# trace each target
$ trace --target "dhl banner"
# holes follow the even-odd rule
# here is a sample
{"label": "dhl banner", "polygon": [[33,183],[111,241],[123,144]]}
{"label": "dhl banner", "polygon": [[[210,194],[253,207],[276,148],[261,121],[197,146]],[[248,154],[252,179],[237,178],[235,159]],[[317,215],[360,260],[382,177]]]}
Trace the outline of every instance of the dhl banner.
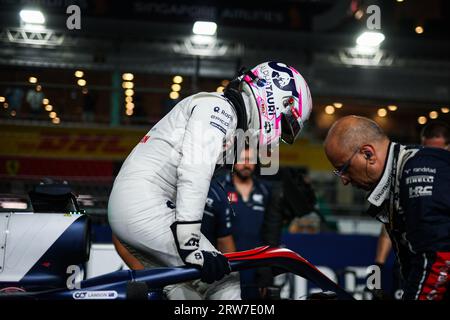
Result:
{"label": "dhl banner", "polygon": [[287,145],[283,143],[280,146],[279,155],[280,153],[280,166],[298,166],[305,167],[313,171],[330,171],[334,169],[331,165],[326,157],[322,144],[312,143],[305,139],[299,139],[295,144],[291,145]]}
{"label": "dhl banner", "polygon": [[113,161],[99,160],[83,160],[40,158],[6,157],[0,157],[0,178],[16,178],[57,177],[63,177],[73,179],[80,177],[85,179],[90,177],[98,179],[104,179],[109,180],[113,177],[118,166]]}
{"label": "dhl banner", "polygon": [[[73,128],[58,126],[51,127],[47,126],[30,126],[8,125],[0,124],[0,157],[8,158],[9,164],[15,158],[30,158],[88,160],[123,161],[148,130],[144,129],[124,128]],[[325,156],[322,145],[318,144],[313,144],[303,138],[291,146],[282,144],[280,148],[280,166],[303,166],[311,170],[322,171],[332,169]]]}
{"label": "dhl banner", "polygon": [[101,128],[82,128],[23,126],[4,125],[0,125],[0,156],[8,156],[42,158],[71,159],[123,160],[146,133],[144,130]]}

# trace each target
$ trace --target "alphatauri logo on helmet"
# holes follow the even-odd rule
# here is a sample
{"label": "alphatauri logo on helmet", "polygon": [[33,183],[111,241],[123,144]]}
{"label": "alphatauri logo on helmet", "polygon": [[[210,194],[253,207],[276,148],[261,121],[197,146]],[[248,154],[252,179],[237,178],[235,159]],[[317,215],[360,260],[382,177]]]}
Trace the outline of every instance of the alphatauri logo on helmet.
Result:
{"label": "alphatauri logo on helmet", "polygon": [[297,89],[295,85],[294,75],[291,69],[285,65],[274,62],[269,62],[268,65],[273,69],[272,74],[273,83],[281,90],[291,92],[294,97],[299,96]]}

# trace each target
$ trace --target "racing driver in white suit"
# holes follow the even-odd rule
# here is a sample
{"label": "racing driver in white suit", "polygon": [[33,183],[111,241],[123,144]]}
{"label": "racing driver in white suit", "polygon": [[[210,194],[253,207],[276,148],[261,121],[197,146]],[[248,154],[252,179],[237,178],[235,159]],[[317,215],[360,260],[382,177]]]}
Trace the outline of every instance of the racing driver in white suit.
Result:
{"label": "racing driver in white suit", "polygon": [[191,283],[169,286],[165,291],[169,299],[196,299],[192,293],[201,291],[201,297],[208,299],[240,299],[239,280],[231,274],[229,262],[200,232],[202,216],[211,180],[217,163],[223,162],[223,156],[233,143],[237,129],[257,134],[260,145],[276,147],[279,140],[292,144],[299,135],[304,123],[309,117],[312,107],[311,96],[307,84],[299,72],[284,63],[276,62],[265,62],[248,71],[242,73],[226,87],[224,94],[202,92],[183,99],[143,137],[124,162],[115,180],[109,200],[108,209],[109,222],[114,234],[132,255],[136,257],[146,268],[167,266],[192,265],[200,269],[202,282],[212,284],[208,286],[196,286]]}

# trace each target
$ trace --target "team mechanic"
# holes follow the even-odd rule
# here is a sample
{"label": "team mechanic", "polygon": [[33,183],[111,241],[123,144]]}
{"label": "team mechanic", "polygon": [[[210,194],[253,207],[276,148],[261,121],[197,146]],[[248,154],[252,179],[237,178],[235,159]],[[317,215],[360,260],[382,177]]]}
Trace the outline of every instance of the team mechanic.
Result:
{"label": "team mechanic", "polygon": [[449,298],[450,240],[450,152],[442,149],[402,145],[391,141],[374,121],[363,117],[349,116],[336,121],[329,131],[324,144],[327,157],[336,169],[335,174],[340,177],[344,185],[349,184],[370,191],[368,198],[370,205],[368,213],[384,223],[394,246],[402,278],[403,300],[440,300]]}
{"label": "team mechanic", "polygon": [[[280,62],[265,62],[246,72],[242,73],[226,87],[224,94],[202,92],[183,99],[143,137],[124,162],[116,178],[109,198],[108,211],[109,222],[114,234],[129,252],[146,267],[192,265],[201,269],[201,280],[207,283],[214,283],[202,294],[205,299],[240,299],[239,281],[230,275],[229,261],[200,233],[201,222],[211,179],[217,164],[233,143],[236,130],[250,131],[257,135],[260,145],[275,147],[280,140],[292,144],[299,135],[304,123],[309,117],[312,106],[311,96],[305,80],[294,68]],[[166,294],[169,299],[184,299],[190,297],[193,288],[188,283],[167,287]]]}

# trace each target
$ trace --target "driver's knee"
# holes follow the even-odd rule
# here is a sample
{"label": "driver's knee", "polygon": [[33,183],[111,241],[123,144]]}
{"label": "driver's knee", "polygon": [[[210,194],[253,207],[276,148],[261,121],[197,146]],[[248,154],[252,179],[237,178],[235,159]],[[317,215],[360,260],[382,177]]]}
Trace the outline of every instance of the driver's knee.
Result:
{"label": "driver's knee", "polygon": [[200,293],[193,287],[188,283],[183,283],[179,284],[175,284],[166,286],[163,291],[167,298],[167,299],[172,300],[202,300],[202,297]]}

